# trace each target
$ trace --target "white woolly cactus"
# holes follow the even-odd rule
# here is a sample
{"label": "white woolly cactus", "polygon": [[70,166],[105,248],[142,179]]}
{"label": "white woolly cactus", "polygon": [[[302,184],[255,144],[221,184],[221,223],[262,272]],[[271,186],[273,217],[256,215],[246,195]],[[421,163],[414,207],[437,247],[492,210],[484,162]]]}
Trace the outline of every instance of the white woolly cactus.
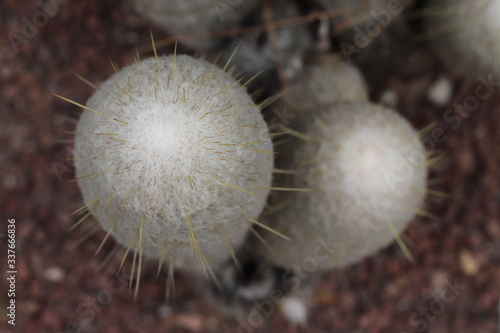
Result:
{"label": "white woolly cactus", "polygon": [[315,189],[315,192],[298,192],[288,193],[276,198],[287,203],[285,208],[268,217],[266,221],[269,226],[294,240],[293,244],[270,233],[265,234],[266,242],[272,250],[267,252],[271,261],[278,266],[288,268],[300,265],[308,258],[315,258],[319,269],[324,270],[353,263],[388,245],[410,222],[421,205],[425,195],[427,172],[426,155],[415,131],[405,119],[392,110],[366,102],[330,104],[299,129],[302,133],[302,140],[291,141],[287,150],[294,153],[279,167],[289,169],[295,173],[284,185],[290,187]]}
{"label": "white woolly cactus", "polygon": [[306,66],[301,74],[290,87],[287,97],[288,105],[299,114],[315,108],[320,108],[324,105],[332,103],[356,101],[368,101],[368,89],[361,72],[355,67],[341,60],[337,61],[320,63]]}
{"label": "white woolly cactus", "polygon": [[464,0],[433,0],[428,2],[429,10],[425,22],[429,39],[443,61],[457,71],[461,73],[474,75],[481,74],[487,74],[500,75],[500,66],[498,62],[498,54],[500,54],[500,22],[498,18],[500,11],[500,2],[496,0],[480,0],[476,1]]}
{"label": "white woolly cactus", "polygon": [[90,211],[98,221],[118,242],[142,255],[168,261],[176,268],[195,269],[209,265],[217,265],[234,253],[232,249],[241,243],[248,229],[248,224],[259,215],[265,204],[270,185],[273,165],[272,145],[266,125],[258,109],[242,86],[227,73],[210,63],[187,56],[174,56],[147,59],[123,69],[106,80],[90,99],[78,123],[75,143],[76,173],[78,184]]}
{"label": "white woolly cactus", "polygon": [[[206,33],[213,31],[235,28],[239,26],[244,16],[251,10],[259,7],[260,1],[256,0],[232,1],[231,2],[216,0],[134,0],[137,11],[150,19],[168,32],[175,35],[180,34],[184,35]],[[196,49],[206,50],[217,44],[218,39],[210,39],[205,36],[205,38],[183,39],[183,43]]]}

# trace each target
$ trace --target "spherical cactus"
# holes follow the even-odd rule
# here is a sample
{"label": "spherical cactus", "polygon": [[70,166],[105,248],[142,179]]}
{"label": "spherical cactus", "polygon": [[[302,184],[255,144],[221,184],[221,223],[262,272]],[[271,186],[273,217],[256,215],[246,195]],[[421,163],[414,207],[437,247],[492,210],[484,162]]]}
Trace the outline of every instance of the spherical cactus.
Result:
{"label": "spherical cactus", "polygon": [[441,59],[448,65],[458,72],[463,74],[475,76],[479,74],[484,74],[500,75],[500,66],[497,60],[500,49],[500,23],[497,18],[500,13],[500,2],[493,0],[470,1],[466,0],[435,0],[427,2],[432,12],[425,19],[425,23],[429,40],[436,50]]}
{"label": "spherical cactus", "polygon": [[[258,7],[260,2],[256,0],[232,1],[229,2],[216,0],[187,0],[183,1],[167,0],[134,0],[137,11],[150,19],[168,32],[175,35],[184,35],[206,33],[213,31],[230,29],[239,27],[246,14],[251,10]],[[212,39],[207,36],[200,38],[185,38],[181,41],[190,47],[201,50],[206,50],[212,48],[220,42],[220,39]]]}
{"label": "spherical cactus", "polygon": [[270,185],[273,165],[272,145],[267,127],[260,112],[243,87],[228,74],[212,64],[186,56],[170,56],[147,59],[123,69],[106,80],[88,101],[77,127],[75,146],[77,180],[85,201],[94,217],[120,243],[149,257],[169,260],[177,268],[195,269],[199,265],[217,265],[228,258],[232,247],[238,246],[246,235],[248,223],[259,215],[265,204]]}
{"label": "spherical cactus", "polygon": [[295,111],[300,114],[309,110],[320,108],[331,103],[358,101],[368,101],[368,89],[363,77],[359,70],[355,67],[343,61],[335,61],[305,66],[303,71],[290,87],[287,99],[288,105]]}
{"label": "spherical cactus", "polygon": [[310,260],[314,261],[318,269],[323,270],[353,263],[386,246],[394,240],[394,235],[402,231],[412,219],[421,205],[425,195],[427,170],[425,153],[417,134],[406,120],[392,110],[365,102],[330,104],[298,130],[305,136],[289,143],[288,149],[291,153],[288,159],[284,159],[279,168],[286,168],[294,172],[296,176],[288,176],[284,186],[316,190],[312,192],[291,192],[275,198],[278,202],[286,202],[286,207],[274,214],[266,217],[266,223],[274,229],[292,238],[293,244],[270,233],[264,235],[271,251],[263,249],[273,263],[282,267],[291,268]]}

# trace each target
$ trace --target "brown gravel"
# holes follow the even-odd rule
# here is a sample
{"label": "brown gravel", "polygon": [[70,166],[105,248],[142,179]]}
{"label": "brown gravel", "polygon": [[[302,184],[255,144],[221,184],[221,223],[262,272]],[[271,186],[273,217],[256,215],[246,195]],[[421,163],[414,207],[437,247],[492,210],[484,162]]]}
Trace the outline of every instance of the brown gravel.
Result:
{"label": "brown gravel", "polygon": [[[1,31],[0,38],[0,160],[1,234],[6,234],[6,218],[15,218],[17,234],[16,326],[6,325],[5,308],[7,302],[5,272],[6,249],[2,238],[0,332],[71,332],[71,325],[79,325],[75,332],[238,332],[238,321],[221,317],[198,293],[195,281],[182,272],[176,273],[176,291],[169,302],[164,302],[165,274],[157,280],[155,266],[151,264],[142,278],[137,301],[133,300],[133,292],[122,286],[114,275],[122,257],[118,254],[103,270],[96,270],[113,246],[107,244],[99,255],[93,256],[104,235],[98,232],[76,247],[82,232],[67,232],[77,218],[69,215],[83,204],[75,182],[71,162],[66,160],[71,150],[70,136],[61,132],[74,129],[78,109],[52,96],[52,91],[83,103],[93,90],[77,79],[74,71],[97,85],[112,73],[108,57],[122,66],[133,62],[134,47],[147,45],[149,41],[149,23],[136,15],[127,1],[109,0],[96,2],[73,0],[61,6],[57,13],[14,53],[7,36],[9,32],[21,33],[23,16],[30,20],[40,10],[35,1],[4,0],[0,4]],[[281,316],[274,316],[252,332],[462,332],[493,333],[498,325],[497,307],[500,290],[500,95],[497,91],[455,129],[443,120],[444,112],[455,103],[462,103],[474,90],[478,83],[476,79],[462,79],[443,68],[425,43],[395,42],[390,35],[363,51],[357,60],[369,81],[372,99],[377,100],[387,88],[394,90],[399,97],[398,110],[420,129],[435,120],[448,139],[436,145],[445,160],[433,169],[431,177],[442,182],[432,187],[450,194],[448,199],[430,196],[424,206],[435,218],[417,217],[405,234],[415,261],[409,263],[396,244],[351,267],[328,274],[316,291],[311,305],[308,329],[290,326]],[[425,97],[429,85],[442,74],[452,78],[454,87],[452,101],[443,108],[436,107]],[[453,300],[440,303],[434,301],[444,293]],[[464,290],[451,290],[449,284],[458,283]],[[167,36],[153,27],[157,40]],[[427,319],[417,311],[429,311]]]}

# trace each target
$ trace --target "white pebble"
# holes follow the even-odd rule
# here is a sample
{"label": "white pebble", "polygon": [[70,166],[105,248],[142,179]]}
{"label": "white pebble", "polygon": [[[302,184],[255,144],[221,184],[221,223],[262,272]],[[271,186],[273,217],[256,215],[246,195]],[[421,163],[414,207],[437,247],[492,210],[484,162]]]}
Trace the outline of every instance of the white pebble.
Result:
{"label": "white pebble", "polygon": [[171,316],[172,314],[172,310],[171,306],[164,304],[158,307],[158,313],[161,318],[167,318]]}
{"label": "white pebble", "polygon": [[46,269],[44,273],[44,277],[47,281],[54,282],[59,282],[65,279],[65,273],[61,268],[57,267],[53,267]]}
{"label": "white pebble", "polygon": [[450,79],[443,76],[437,79],[428,89],[427,94],[428,99],[435,105],[440,107],[444,106],[449,103],[452,96],[453,86],[452,88],[452,83]]}
{"label": "white pebble", "polygon": [[307,319],[307,309],[306,305],[302,300],[295,296],[290,296],[285,299],[282,304],[281,310],[284,317],[289,321],[294,324],[306,325]]}
{"label": "white pebble", "polygon": [[392,89],[388,89],[384,91],[380,97],[379,102],[379,104],[383,105],[387,107],[394,108],[397,106],[398,102],[399,99],[396,91]]}

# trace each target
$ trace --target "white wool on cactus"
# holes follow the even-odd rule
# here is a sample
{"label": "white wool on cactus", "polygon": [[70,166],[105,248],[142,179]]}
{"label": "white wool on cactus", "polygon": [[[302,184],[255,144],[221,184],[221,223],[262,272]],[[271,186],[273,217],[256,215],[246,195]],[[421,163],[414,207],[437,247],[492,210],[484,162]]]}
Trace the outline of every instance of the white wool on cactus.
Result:
{"label": "white wool on cactus", "polygon": [[[232,29],[240,27],[241,23],[247,14],[254,9],[259,8],[260,1],[256,0],[229,1],[211,0],[134,0],[137,11],[150,19],[169,33],[173,35],[182,35],[182,42],[185,44],[198,50],[206,50],[213,47],[219,43],[221,39],[211,38],[207,34],[211,32]],[[205,34],[204,36],[195,36],[198,34]]]}
{"label": "white wool on cactus", "polygon": [[465,0],[433,0],[428,2],[427,16],[425,18],[425,24],[429,41],[433,45],[441,59],[448,65],[458,72],[475,77],[479,75],[491,75],[496,76],[500,75],[500,65],[497,60],[500,49],[500,22],[498,18],[500,11],[500,1],[494,0],[479,0],[475,1]]}
{"label": "white wool on cactus", "polygon": [[267,126],[258,108],[242,86],[227,73],[210,63],[187,56],[172,56],[146,59],[123,69],[104,82],[89,100],[78,124],[75,145],[75,162],[78,184],[90,211],[98,221],[118,242],[139,254],[168,261],[175,267],[196,270],[211,265],[218,265],[229,257],[244,239],[249,225],[263,210],[270,187],[273,164],[272,144]]}
{"label": "white wool on cactus", "polygon": [[290,155],[277,167],[290,170],[295,175],[286,177],[283,186],[310,189],[315,192],[293,192],[274,197],[274,201],[287,203],[286,207],[275,213],[266,217],[266,222],[270,227],[292,239],[293,244],[270,233],[263,234],[271,251],[263,249],[273,263],[281,267],[292,268],[307,264],[309,269],[326,270],[355,262],[390,244],[411,221],[422,203],[426,192],[427,164],[426,154],[417,133],[404,118],[392,110],[366,102],[331,104],[313,116],[298,129],[302,134],[300,138],[289,142]]}
{"label": "white wool on cactus", "polygon": [[299,76],[290,86],[287,97],[287,103],[296,113],[300,114],[306,112],[311,109],[317,108],[330,103],[361,101],[368,101],[368,88],[363,76],[359,69],[341,60],[333,61],[307,65]]}

